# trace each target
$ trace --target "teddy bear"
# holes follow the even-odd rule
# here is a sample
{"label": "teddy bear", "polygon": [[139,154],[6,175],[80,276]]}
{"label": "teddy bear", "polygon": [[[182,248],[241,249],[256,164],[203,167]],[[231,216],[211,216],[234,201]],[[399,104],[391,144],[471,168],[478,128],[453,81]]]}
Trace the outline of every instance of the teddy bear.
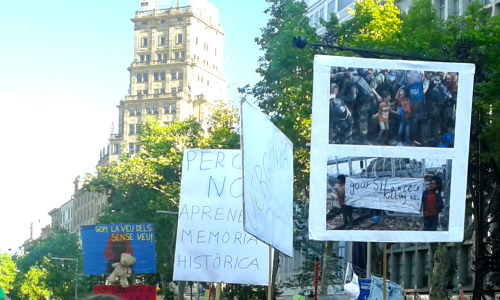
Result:
{"label": "teddy bear", "polygon": [[122,253],[120,258],[120,262],[113,263],[112,266],[114,269],[112,273],[108,276],[108,282],[113,283],[119,280],[122,287],[126,289],[129,285],[127,277],[131,275],[132,271],[131,267],[137,260],[131,255],[127,253]]}

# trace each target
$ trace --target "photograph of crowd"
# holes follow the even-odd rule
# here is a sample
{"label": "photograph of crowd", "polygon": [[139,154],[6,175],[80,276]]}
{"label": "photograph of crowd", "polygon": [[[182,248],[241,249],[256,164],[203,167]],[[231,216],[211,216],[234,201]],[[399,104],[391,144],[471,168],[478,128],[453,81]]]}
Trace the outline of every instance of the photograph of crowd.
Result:
{"label": "photograph of crowd", "polygon": [[368,157],[348,157],[340,158],[328,156],[326,195],[326,230],[377,230],[400,231],[447,231],[449,226],[452,160]]}
{"label": "photograph of crowd", "polygon": [[457,93],[459,80],[457,72],[444,72],[409,70],[333,67],[330,72],[329,119],[329,144],[376,145],[428,147],[443,147],[450,148],[454,147]]}

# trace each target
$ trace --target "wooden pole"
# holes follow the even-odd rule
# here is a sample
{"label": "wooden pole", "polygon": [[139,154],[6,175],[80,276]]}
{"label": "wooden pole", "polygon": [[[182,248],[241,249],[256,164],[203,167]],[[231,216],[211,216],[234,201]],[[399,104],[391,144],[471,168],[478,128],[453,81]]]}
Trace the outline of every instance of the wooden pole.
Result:
{"label": "wooden pole", "polygon": [[383,243],[383,300],[387,300],[386,286],[387,274],[387,247],[386,243]]}

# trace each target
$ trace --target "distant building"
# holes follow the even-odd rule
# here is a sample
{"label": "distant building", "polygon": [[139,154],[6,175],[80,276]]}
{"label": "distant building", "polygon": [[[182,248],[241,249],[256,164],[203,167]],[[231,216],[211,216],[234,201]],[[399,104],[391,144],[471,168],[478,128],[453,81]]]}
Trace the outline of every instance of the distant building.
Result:
{"label": "distant building", "polygon": [[[219,20],[218,9],[204,0],[191,0],[189,6],[181,6],[179,0],[176,7],[165,8],[167,1],[153,0],[147,1],[140,1],[141,8],[131,20],[134,24],[134,60],[128,68],[130,73],[129,94],[117,104],[119,112],[118,126],[112,129],[108,147],[101,150],[98,166],[118,161],[121,154],[126,153],[133,154],[141,151],[136,139],[141,125],[148,116],[156,118],[164,124],[170,124],[177,119],[182,120],[192,116],[205,125],[209,115],[209,108],[219,101],[226,102],[226,82],[222,72],[223,60],[223,32]],[[74,193],[71,200],[49,212],[52,219],[52,228],[61,227],[73,233],[80,234],[80,226],[97,224],[99,218],[108,204],[106,194],[83,190],[83,180],[78,176],[74,182]]]}
{"label": "distant building", "polygon": [[218,9],[204,0],[190,1],[190,6],[180,6],[167,8],[148,5],[146,10],[137,11],[132,21],[134,25],[134,59],[128,70],[130,74],[129,94],[118,104],[119,118],[116,132],[112,132],[107,151],[102,150],[99,165],[118,160],[120,153],[138,153],[141,147],[137,144],[137,133],[147,116],[155,117],[165,124],[170,124],[177,119],[183,120],[192,115],[204,124],[209,114],[209,108],[217,101],[226,101],[226,82],[222,72],[223,60],[223,32],[219,20]]}
{"label": "distant building", "polygon": [[[75,190],[72,201],[73,203],[73,214],[67,222],[69,228],[67,228],[69,232],[79,234],[81,229],[80,229],[82,225],[93,225],[98,223],[98,219],[103,213],[104,208],[108,206],[107,195],[102,193],[87,191],[82,188],[84,182],[78,175],[74,182]],[[63,214],[63,207],[61,207],[61,211]]]}

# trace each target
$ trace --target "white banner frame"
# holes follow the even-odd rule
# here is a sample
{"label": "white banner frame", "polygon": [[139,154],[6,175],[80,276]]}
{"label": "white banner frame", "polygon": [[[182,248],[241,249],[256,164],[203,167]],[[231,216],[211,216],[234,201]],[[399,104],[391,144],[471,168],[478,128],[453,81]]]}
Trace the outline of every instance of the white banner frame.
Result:
{"label": "white banner frame", "polygon": [[[463,241],[469,140],[473,85],[475,66],[471,64],[373,59],[316,55],[314,61],[314,74],[312,120],[310,198],[309,223],[309,237],[314,240],[337,241],[402,242],[458,242]],[[387,69],[444,72],[457,72],[459,77],[457,95],[455,125],[455,139],[453,148],[442,148],[422,147],[334,144],[329,143],[329,108],[331,67]],[[329,156],[342,158],[355,156],[364,157],[449,159],[453,164],[451,176],[450,217],[448,231],[399,231],[385,230],[381,231],[359,230],[327,230],[326,225],[327,175],[327,161]]]}
{"label": "white banner frame", "polygon": [[241,115],[242,133],[241,138],[243,162],[243,191],[244,225],[245,231],[255,236],[260,240],[270,245],[289,257],[293,257],[293,144],[262,112],[247,101],[242,99],[241,106]]}

